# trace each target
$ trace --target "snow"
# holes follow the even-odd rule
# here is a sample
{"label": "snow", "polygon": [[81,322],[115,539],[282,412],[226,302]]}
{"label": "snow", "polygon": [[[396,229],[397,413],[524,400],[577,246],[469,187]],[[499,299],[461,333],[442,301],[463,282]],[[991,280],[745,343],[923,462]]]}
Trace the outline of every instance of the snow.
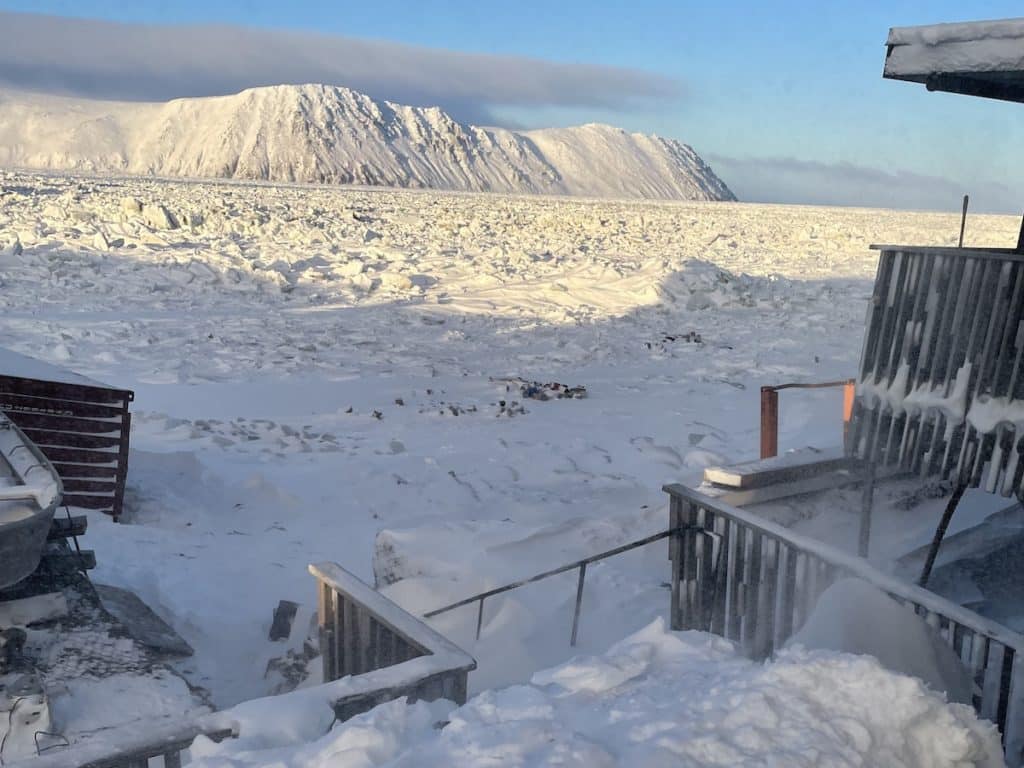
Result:
{"label": "snow", "polygon": [[62,367],[12,351],[8,349],[0,348],[0,376],[6,376],[18,378],[36,379],[46,381],[104,388],[109,389],[110,387]]}
{"label": "snow", "polygon": [[[195,177],[216,177],[516,193],[572,194],[585,196],[717,200],[732,200],[735,196],[690,147],[671,139],[630,133],[605,125],[521,132],[459,124],[439,108],[419,108],[379,101],[346,88],[311,84],[261,87],[222,97],[179,99],[164,103],[126,103],[78,100],[18,92],[0,93],[0,166],[8,166]],[[173,228],[179,223],[157,204],[137,210],[149,226],[160,230]]]}
{"label": "snow", "polygon": [[1021,44],[1024,37],[1024,19],[943,24],[891,29],[886,43],[892,47],[885,65],[886,76],[925,76],[935,73],[953,73],[1018,72],[1024,69],[1024,49]]}
{"label": "snow", "polygon": [[[241,738],[214,745],[204,741],[192,750],[195,768],[277,766],[418,766],[619,766],[769,766],[870,765],[931,767],[1004,765],[995,727],[978,721],[969,706],[948,703],[917,680],[887,672],[870,657],[796,649],[784,651],[763,665],[739,657],[728,642],[702,633],[669,633],[658,619],[597,656],[579,656],[555,668],[536,673],[528,684],[484,692],[457,709],[445,702],[406,704],[400,701],[384,704],[365,714],[286,744],[279,739],[263,747]],[[268,711],[266,725],[271,726],[274,714]]]}
{"label": "snow", "polygon": [[902,605],[867,583],[856,579],[842,579],[829,587],[820,597],[814,610],[803,627],[788,641],[788,645],[870,655],[880,661],[887,669],[900,671],[918,678],[935,690],[945,692],[950,700],[970,705],[973,685],[969,674],[949,645],[932,630],[912,609]]}
{"label": "snow", "polygon": [[[414,614],[645,535],[667,523],[664,482],[699,482],[703,468],[757,456],[759,385],[848,378],[855,370],[878,256],[867,245],[876,241],[956,244],[959,215],[695,202],[618,201],[0,172],[0,244],[19,237],[24,252],[0,258],[0,331],[5,347],[135,391],[125,525],[91,512],[84,545],[97,551],[96,581],[133,589],[197,651],[173,667],[222,709],[271,692],[281,682],[266,667],[296,643],[266,639],[274,608],[281,598],[301,603],[307,617],[316,603],[310,562],[336,561],[366,581],[374,578],[374,544],[395,543],[386,593]],[[577,652],[599,657],[614,641],[664,615],[668,601],[666,548],[660,543],[588,570],[578,649],[568,647],[576,578],[572,573],[487,602],[482,640],[474,644],[475,611],[468,606],[430,623],[480,661],[470,689],[527,683],[537,670],[562,664]],[[781,407],[781,448],[836,444],[841,434],[841,391],[786,392]],[[897,556],[928,541],[944,502],[934,498],[909,511],[894,507],[906,485],[878,489],[878,556]],[[804,532],[855,550],[858,493],[848,491],[773,509]],[[1015,243],[1020,219],[978,215],[970,223],[979,242]],[[585,399],[525,400],[519,380],[586,386]],[[121,208],[123,198],[165,207],[180,227],[155,230]]]}

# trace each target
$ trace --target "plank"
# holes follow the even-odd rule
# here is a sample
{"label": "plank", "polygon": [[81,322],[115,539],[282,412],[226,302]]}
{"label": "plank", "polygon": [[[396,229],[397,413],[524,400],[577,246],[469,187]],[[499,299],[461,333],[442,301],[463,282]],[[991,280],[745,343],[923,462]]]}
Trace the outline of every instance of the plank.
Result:
{"label": "plank", "polygon": [[90,570],[96,568],[96,558],[93,550],[83,550],[79,552],[48,552],[43,554],[40,564],[54,574],[69,574],[81,570]]}
{"label": "plank", "polygon": [[766,459],[744,462],[723,467],[709,467],[704,470],[704,482],[736,489],[749,489],[798,480],[839,469],[849,469],[854,467],[856,462],[845,455],[841,445],[822,449],[807,447]]}
{"label": "plank", "polygon": [[119,447],[121,443],[120,436],[107,436],[44,430],[31,428],[22,430],[27,437],[39,447],[68,447],[98,449]]}
{"label": "plank", "polygon": [[52,446],[44,446],[39,449],[52,463],[104,464],[116,467],[118,456],[117,452],[81,448]]}
{"label": "plank", "polygon": [[39,429],[64,432],[98,434],[120,433],[121,427],[121,419],[108,419],[88,418],[58,414],[19,411],[8,414],[10,419],[22,429]]}
{"label": "plank", "polygon": [[48,540],[51,541],[80,536],[84,535],[87,529],[88,521],[86,516],[61,517],[57,517],[52,521],[50,530],[48,536]]}
{"label": "plank", "polygon": [[92,418],[119,418],[124,412],[124,404],[109,405],[90,403],[74,400],[64,400],[0,391],[0,410],[7,412],[22,413],[49,413],[57,415],[72,416]]}
{"label": "plank", "polygon": [[62,482],[65,494],[87,493],[94,494],[98,493],[105,494],[114,494],[116,487],[116,482],[107,480],[95,480],[71,478],[62,478]]}
{"label": "plank", "polygon": [[129,390],[121,390],[41,380],[0,375],[0,392],[7,392],[24,395],[61,400],[71,400],[101,404],[120,403],[126,408],[128,402],[134,401],[134,393]]}
{"label": "plank", "polygon": [[106,509],[112,507],[113,495],[75,494],[64,494],[62,500],[65,505],[73,507],[78,507],[86,509]]}
{"label": "plank", "polygon": [[65,483],[70,479],[105,478],[116,478],[117,472],[117,466],[114,464],[92,465],[78,464],[63,462],[51,462],[55,470],[61,477]]}

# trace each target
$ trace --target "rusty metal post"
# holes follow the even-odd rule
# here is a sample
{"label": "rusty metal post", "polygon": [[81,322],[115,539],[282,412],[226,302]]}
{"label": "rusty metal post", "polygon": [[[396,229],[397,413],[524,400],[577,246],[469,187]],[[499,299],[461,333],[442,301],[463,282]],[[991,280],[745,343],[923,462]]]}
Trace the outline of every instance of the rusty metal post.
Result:
{"label": "rusty metal post", "polygon": [[774,387],[764,386],[761,390],[761,417],[760,440],[760,458],[764,459],[776,456],[778,452],[778,393]]}

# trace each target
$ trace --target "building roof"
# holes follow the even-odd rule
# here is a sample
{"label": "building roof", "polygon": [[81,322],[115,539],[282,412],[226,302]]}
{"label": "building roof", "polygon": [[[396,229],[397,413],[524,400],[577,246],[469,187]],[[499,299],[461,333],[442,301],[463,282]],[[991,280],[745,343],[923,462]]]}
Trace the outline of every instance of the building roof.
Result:
{"label": "building roof", "polygon": [[1024,18],[1015,19],[891,28],[887,42],[888,47],[883,77],[921,83],[929,89],[1024,103]]}

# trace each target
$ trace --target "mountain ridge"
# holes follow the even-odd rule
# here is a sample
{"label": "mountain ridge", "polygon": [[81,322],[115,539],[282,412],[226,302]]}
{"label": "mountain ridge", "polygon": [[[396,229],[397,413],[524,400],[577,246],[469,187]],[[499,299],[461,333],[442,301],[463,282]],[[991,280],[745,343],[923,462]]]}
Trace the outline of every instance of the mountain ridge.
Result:
{"label": "mountain ridge", "polygon": [[308,84],[257,87],[226,96],[178,99],[166,102],[107,102],[16,92],[0,93],[0,165],[52,170],[123,173],[144,175],[403,187],[479,192],[528,193],[657,199],[732,200],[736,197],[693,150],[682,142],[596,123],[569,128],[518,131],[461,124],[439,107],[414,107],[374,99],[345,87]]}

